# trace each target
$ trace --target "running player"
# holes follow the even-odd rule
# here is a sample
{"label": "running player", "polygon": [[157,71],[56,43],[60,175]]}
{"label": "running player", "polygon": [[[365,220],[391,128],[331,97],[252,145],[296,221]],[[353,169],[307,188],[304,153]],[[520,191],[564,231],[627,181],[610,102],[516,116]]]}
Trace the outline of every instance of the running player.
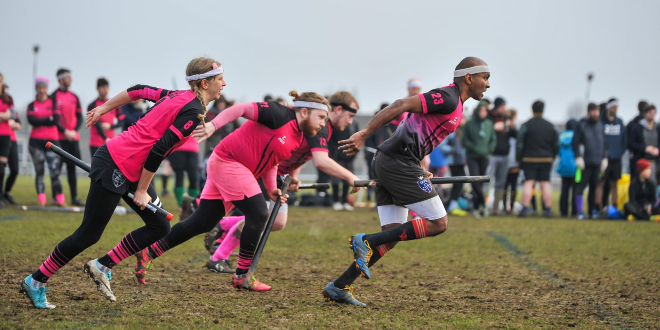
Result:
{"label": "running player", "polygon": [[[20,129],[21,125],[17,113],[14,109],[13,99],[6,91],[7,86],[4,83],[4,77],[0,73],[0,208],[7,204],[16,204],[10,192],[18,174],[18,151],[15,131]],[[9,165],[10,173],[3,188],[5,169],[6,165]]]}
{"label": "running player", "polygon": [[61,158],[51,150],[46,147],[47,142],[51,142],[59,146],[59,138],[58,127],[60,119],[60,111],[54,107],[53,100],[48,95],[48,86],[49,80],[44,77],[37,77],[35,82],[36,98],[27,108],[27,119],[32,128],[30,133],[28,146],[29,150],[35,170],[35,183],[39,205],[45,206],[47,202],[47,197],[45,191],[45,184],[44,180],[45,170],[44,166],[47,164],[51,181],[52,198],[59,205],[63,205],[65,200],[62,186],[60,178],[61,164]]}
{"label": "running player", "polygon": [[57,245],[52,253],[35,273],[26,277],[21,284],[22,292],[26,293],[36,308],[52,308],[56,307],[46,301],[46,281],[56,272],[76,256],[99,240],[117,205],[123,194],[129,190],[136,191],[132,200],[123,195],[124,201],[145,221],[145,226],[135,230],[122,239],[118,245],[101,258],[88,261],[83,268],[97,285],[97,289],[107,298],[114,302],[116,298],[110,287],[111,268],[123,260],[169,234],[170,226],[166,218],[144,209],[149,200],[160,206],[159,199],[150,183],[161,161],[175,148],[184,143],[194,129],[204,118],[206,104],[218,98],[224,86],[223,69],[217,61],[206,57],[192,59],[188,65],[186,73],[191,90],[171,91],[140,85],[125,90],[99,107],[87,113],[87,127],[93,125],[105,114],[118,107],[137,99],[144,99],[157,103],[125,132],[110,140],[98,149],[93,158],[89,175],[91,183],[82,224],[76,231]]}
{"label": "running player", "polygon": [[[93,157],[97,150],[110,139],[115,138],[115,128],[123,127],[123,119],[125,118],[120,107],[118,107],[103,115],[90,129],[90,148],[91,156]],[[88,105],[87,111],[90,111],[102,105],[108,101],[109,83],[107,79],[103,78],[99,78],[97,81],[97,86],[98,98]]]}
{"label": "running player", "polygon": [[[329,151],[327,146],[327,142],[334,131],[342,131],[353,122],[359,107],[357,100],[349,92],[341,91],[333,94],[329,99],[332,110],[329,115],[329,123],[314,136],[306,136],[301,146],[295,150],[290,158],[279,164],[278,169],[278,186],[280,186],[284,175],[290,175],[293,179],[289,191],[298,191],[299,183],[298,176],[303,165],[313,159],[315,166],[329,175],[348,181],[351,185],[359,178],[351,172],[337,163],[328,156]],[[215,234],[221,236],[221,243],[207,262],[206,267],[214,272],[225,273],[235,273],[227,260],[231,253],[238,245],[243,226],[242,217],[226,217],[221,220],[216,228],[220,227]],[[283,230],[287,222],[288,204],[282,204],[271,231]],[[269,213],[275,205],[270,203]],[[206,132],[202,135],[209,136],[213,133]],[[360,188],[354,188],[351,193],[355,192]]]}
{"label": "running player", "polygon": [[[376,189],[376,197],[382,232],[368,235],[356,234],[349,239],[354,253],[355,261],[338,279],[328,284],[323,292],[324,297],[328,300],[360,306],[367,306],[353,297],[351,284],[361,275],[366,278],[371,278],[369,268],[388,252],[397,242],[424,238],[441,234],[447,229],[447,213],[437,193],[429,180],[431,174],[423,169],[420,165],[425,156],[438,146],[446,136],[455,131],[462,117],[463,103],[470,98],[480,100],[489,86],[490,69],[483,60],[468,56],[460,62],[455,70],[453,83],[442,88],[433,89],[429,92],[397,101],[376,115],[362,131],[356,133],[348,140],[340,141],[342,149],[348,154],[355,154],[361,149],[366,138],[404,112],[410,112],[393,135],[380,146],[372,164],[372,169],[378,182]],[[414,211],[422,218],[407,222],[407,209]]]}
{"label": "running player", "polygon": [[[210,231],[224,216],[235,207],[245,214],[245,224],[240,239],[240,248],[237,268],[232,280],[233,287],[241,288],[244,282],[263,229],[268,219],[268,206],[256,179],[263,178],[263,182],[271,200],[279,198],[284,204],[288,195],[281,196],[281,192],[276,186],[277,164],[291,157],[293,151],[300,147],[304,140],[303,135],[314,136],[322,129],[328,116],[329,105],[327,100],[318,94],[311,92],[299,94],[293,90],[290,95],[294,97],[293,109],[274,102],[242,103],[222,111],[206,128],[200,130],[203,138],[208,138],[215,130],[240,117],[248,119],[245,124],[221,141],[216,147],[207,164],[207,180],[200,199],[199,206],[189,217],[173,226],[171,233],[138,254],[138,266],[158,257],[167,251],[199,234]],[[271,288],[251,277],[248,281],[250,290],[265,291]]]}
{"label": "running player", "polygon": [[[81,158],[79,143],[79,130],[83,121],[81,104],[78,96],[69,90],[72,81],[71,70],[64,68],[60,68],[57,72],[57,77],[59,84],[59,88],[52,93],[53,106],[60,111],[60,120],[58,125],[60,145],[61,148],[77,158]],[[78,198],[77,189],[76,165],[70,162],[66,162],[67,172],[67,176],[71,194],[71,204],[77,206],[85,206],[84,202]],[[64,202],[57,201],[61,206]]]}

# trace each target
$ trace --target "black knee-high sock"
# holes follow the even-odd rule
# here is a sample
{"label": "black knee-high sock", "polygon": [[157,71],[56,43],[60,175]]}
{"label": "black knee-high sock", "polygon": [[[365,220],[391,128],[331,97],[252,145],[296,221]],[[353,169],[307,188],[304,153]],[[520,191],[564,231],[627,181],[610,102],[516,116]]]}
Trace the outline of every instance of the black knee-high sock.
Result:
{"label": "black knee-high sock", "polygon": [[404,241],[424,238],[427,237],[427,224],[425,219],[417,219],[405,223],[393,228],[377,233],[365,235],[364,238],[372,249],[381,245],[393,242]]}
{"label": "black knee-high sock", "polygon": [[256,251],[257,244],[258,244],[261,236],[262,230],[255,229],[245,226],[242,231],[240,241],[239,254],[236,271],[236,275],[242,275],[247,273],[252,262],[252,260]]}
{"label": "black knee-high sock", "polygon": [[[338,278],[334,282],[335,287],[344,289],[347,286],[349,286],[360,276],[361,272],[357,268],[354,261],[345,272]],[[375,252],[370,259],[368,266],[371,267],[379,261],[390,249],[389,245],[385,244],[377,247]]]}
{"label": "black knee-high sock", "polygon": [[4,180],[6,163],[2,162],[0,162],[0,195],[4,193],[3,187],[4,183]]}

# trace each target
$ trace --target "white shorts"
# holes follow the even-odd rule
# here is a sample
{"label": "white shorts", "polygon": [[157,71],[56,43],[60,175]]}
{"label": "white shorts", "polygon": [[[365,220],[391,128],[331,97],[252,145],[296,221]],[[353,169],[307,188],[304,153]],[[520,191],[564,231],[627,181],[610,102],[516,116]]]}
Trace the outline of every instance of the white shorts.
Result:
{"label": "white shorts", "polygon": [[436,220],[445,217],[447,213],[442,202],[438,196],[419,202],[412,204],[405,205],[405,207],[394,205],[385,205],[377,207],[379,215],[381,226],[384,226],[390,224],[404,224],[407,220],[408,210],[412,210],[419,216],[424,219],[431,220]]}
{"label": "white shorts", "polygon": [[[278,213],[283,214],[287,214],[288,212],[288,204],[286,203],[281,204],[279,211],[278,212]],[[275,204],[276,203],[271,200],[267,200],[268,210],[269,214],[273,212],[272,211],[274,208]]]}

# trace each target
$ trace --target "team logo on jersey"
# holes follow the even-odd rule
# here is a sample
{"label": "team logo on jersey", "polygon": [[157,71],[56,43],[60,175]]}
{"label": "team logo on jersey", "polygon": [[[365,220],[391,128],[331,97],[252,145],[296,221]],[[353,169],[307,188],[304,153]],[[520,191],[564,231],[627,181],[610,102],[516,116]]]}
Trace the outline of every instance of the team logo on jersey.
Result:
{"label": "team logo on jersey", "polygon": [[458,117],[454,117],[453,119],[448,122],[455,125],[456,125],[458,120]]}
{"label": "team logo on jersey", "polygon": [[286,136],[281,136],[283,137],[278,138],[279,142],[282,142],[280,143],[285,144],[286,138]]}
{"label": "team logo on jersey", "polygon": [[420,176],[418,181],[417,182],[418,186],[425,192],[427,193],[431,193],[433,189],[432,186],[432,184],[427,180],[424,177]]}
{"label": "team logo on jersey", "polygon": [[114,186],[117,188],[121,187],[121,186],[125,184],[126,178],[120,170],[116,169],[115,168],[112,174],[112,178]]}

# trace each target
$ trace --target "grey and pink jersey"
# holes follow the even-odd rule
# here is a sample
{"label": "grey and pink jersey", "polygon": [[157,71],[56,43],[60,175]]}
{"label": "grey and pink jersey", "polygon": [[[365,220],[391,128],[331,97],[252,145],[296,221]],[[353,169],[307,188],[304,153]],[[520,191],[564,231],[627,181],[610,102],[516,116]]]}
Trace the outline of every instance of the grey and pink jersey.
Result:
{"label": "grey and pink jersey", "polygon": [[112,159],[129,181],[134,182],[138,181],[143,168],[154,173],[164,158],[179,146],[186,142],[195,128],[201,121],[199,115],[204,113],[204,108],[194,92],[189,90],[179,91],[172,91],[141,85],[137,85],[128,89],[128,93],[132,100],[145,99],[156,103],[148,112],[141,116],[137,122],[115,138],[109,140],[106,144]]}
{"label": "grey and pink jersey", "polygon": [[463,117],[463,105],[458,87],[453,83],[447,86],[435,89],[419,95],[422,103],[423,113],[409,113],[399,125],[393,135],[380,145],[377,149],[392,157],[409,161],[420,162],[425,156],[430,154],[447,136],[455,131]]}

